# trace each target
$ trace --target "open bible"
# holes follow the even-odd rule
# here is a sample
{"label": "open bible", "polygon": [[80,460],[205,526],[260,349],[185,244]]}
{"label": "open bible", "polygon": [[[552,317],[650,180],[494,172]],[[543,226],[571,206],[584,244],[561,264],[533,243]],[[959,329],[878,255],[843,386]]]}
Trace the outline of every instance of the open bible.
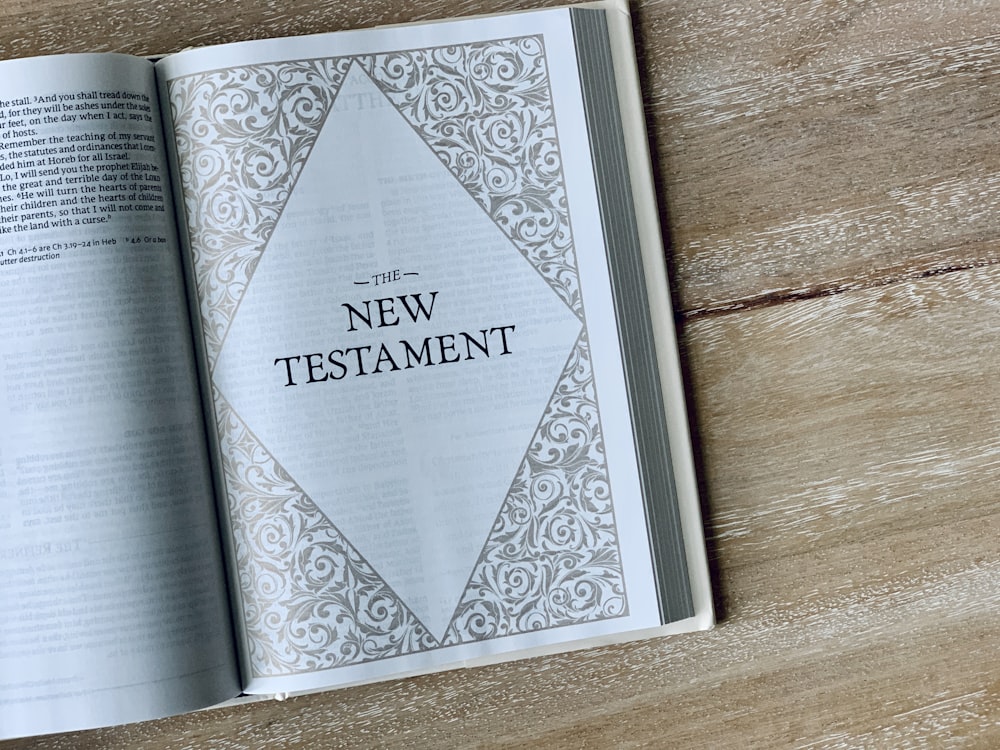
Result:
{"label": "open bible", "polygon": [[713,616],[683,394],[627,14],[619,4],[598,5],[194,49],[153,61],[120,55],[59,56],[0,62],[0,420],[0,738],[136,721],[206,707],[237,697],[316,690],[627,639],[711,627]]}

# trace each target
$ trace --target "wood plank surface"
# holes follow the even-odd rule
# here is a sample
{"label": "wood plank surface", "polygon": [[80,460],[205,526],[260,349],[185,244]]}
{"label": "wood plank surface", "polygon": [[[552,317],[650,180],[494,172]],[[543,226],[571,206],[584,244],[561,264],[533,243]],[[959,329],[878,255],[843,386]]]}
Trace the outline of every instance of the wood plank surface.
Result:
{"label": "wood plank surface", "polygon": [[[633,7],[653,152],[677,297],[720,622],[714,631],[216,710],[120,728],[3,743],[0,748],[234,748],[535,746],[540,747],[1000,747],[1000,171],[1000,2],[724,0],[648,2]],[[151,53],[199,44],[525,7],[514,2],[437,0],[416,6],[392,0],[250,2],[114,0],[15,0],[0,7],[0,57],[92,49]]]}

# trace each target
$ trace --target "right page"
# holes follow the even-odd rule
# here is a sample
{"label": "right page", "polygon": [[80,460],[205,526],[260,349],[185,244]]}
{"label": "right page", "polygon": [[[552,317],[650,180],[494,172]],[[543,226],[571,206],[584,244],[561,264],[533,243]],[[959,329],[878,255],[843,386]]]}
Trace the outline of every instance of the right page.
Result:
{"label": "right page", "polygon": [[609,640],[679,622],[685,630],[711,623],[695,498],[678,501],[643,267],[640,228],[631,189],[605,12],[560,10],[245,44],[182,53],[159,63],[162,96],[169,111],[212,410],[244,649],[245,688],[249,693],[303,690],[421,672],[467,662]]}

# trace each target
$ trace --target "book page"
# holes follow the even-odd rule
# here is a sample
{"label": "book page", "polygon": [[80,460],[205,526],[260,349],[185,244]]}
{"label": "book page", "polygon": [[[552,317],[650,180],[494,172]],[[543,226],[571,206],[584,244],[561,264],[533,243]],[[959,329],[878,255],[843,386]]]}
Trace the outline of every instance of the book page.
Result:
{"label": "book page", "polygon": [[564,10],[255,43],[182,53],[159,62],[163,99],[169,105],[220,446],[240,596],[248,691],[301,690],[411,673],[575,641],[590,642],[660,625],[624,377],[568,12]]}
{"label": "book page", "polygon": [[87,55],[0,62],[0,313],[5,333],[0,339],[0,698],[0,737],[46,733],[140,720],[202,707],[235,696],[238,688],[201,411],[151,63],[118,55]]}

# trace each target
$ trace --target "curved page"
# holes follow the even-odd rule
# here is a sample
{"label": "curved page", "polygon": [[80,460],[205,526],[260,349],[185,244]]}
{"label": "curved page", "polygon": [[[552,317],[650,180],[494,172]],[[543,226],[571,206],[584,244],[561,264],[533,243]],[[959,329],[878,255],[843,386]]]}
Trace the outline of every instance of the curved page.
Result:
{"label": "curved page", "polygon": [[0,723],[0,737],[54,732],[147,719],[202,707],[235,696],[238,687],[196,378],[151,63],[110,54],[0,62],[0,313],[4,328],[0,343]]}

